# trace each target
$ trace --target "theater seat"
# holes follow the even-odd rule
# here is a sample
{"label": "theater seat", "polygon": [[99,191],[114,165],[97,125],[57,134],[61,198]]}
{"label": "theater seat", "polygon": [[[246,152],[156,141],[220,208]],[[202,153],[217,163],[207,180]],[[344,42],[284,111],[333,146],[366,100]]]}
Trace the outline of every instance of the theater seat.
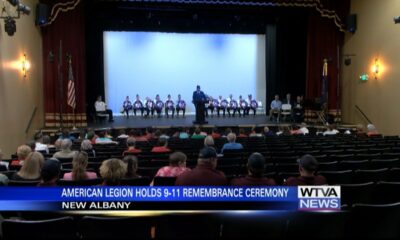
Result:
{"label": "theater seat", "polygon": [[37,186],[40,181],[33,181],[17,180],[11,180],[8,182],[8,186],[22,186],[20,187],[25,186]]}
{"label": "theater seat", "polygon": [[83,240],[90,239],[113,239],[117,240],[140,239],[151,239],[151,220],[146,217],[98,217],[84,216],[78,225]]}
{"label": "theater seat", "polygon": [[377,205],[360,204],[356,204],[352,207],[351,214],[351,219],[347,229],[347,236],[356,239],[400,239],[400,203],[395,204]]}
{"label": "theater seat", "polygon": [[63,239],[68,240],[79,239],[77,234],[77,230],[72,217],[64,217],[60,218],[46,220],[35,221],[13,220],[6,220],[2,223],[3,235],[4,240],[21,239]]}
{"label": "theater seat", "polygon": [[319,174],[325,177],[330,185],[339,184],[352,184],[353,174],[351,170],[345,170],[343,171],[320,171]]}
{"label": "theater seat", "polygon": [[288,215],[287,213],[277,212],[260,213],[254,212],[255,213],[243,215],[242,213],[228,213],[223,217],[222,224],[222,239],[283,239],[284,237]]}
{"label": "theater seat", "polygon": [[359,183],[370,182],[370,181],[374,182],[383,181],[387,179],[388,175],[388,169],[386,168],[381,168],[383,169],[367,170],[356,170],[355,173],[355,182]]}
{"label": "theater seat", "polygon": [[345,227],[347,223],[348,219],[348,212],[297,212],[293,217],[289,219],[287,229],[287,239],[339,239],[344,238],[345,234]]}
{"label": "theater seat", "polygon": [[68,180],[64,180],[62,179],[58,180],[57,185],[60,186],[93,186],[101,184],[103,180],[101,178],[97,178],[95,179],[87,179],[78,181]]}
{"label": "theater seat", "polygon": [[353,204],[358,203],[362,203],[367,204],[371,203],[371,199],[374,188],[374,183],[372,182],[366,182],[368,183],[354,184],[342,184],[341,187],[341,204],[346,204],[350,206]]}
{"label": "theater seat", "polygon": [[176,177],[155,177],[153,181],[153,185],[156,186],[173,186],[175,185]]}
{"label": "theater seat", "polygon": [[387,204],[400,202],[400,182],[379,182],[376,186],[373,195],[373,203],[378,204]]}

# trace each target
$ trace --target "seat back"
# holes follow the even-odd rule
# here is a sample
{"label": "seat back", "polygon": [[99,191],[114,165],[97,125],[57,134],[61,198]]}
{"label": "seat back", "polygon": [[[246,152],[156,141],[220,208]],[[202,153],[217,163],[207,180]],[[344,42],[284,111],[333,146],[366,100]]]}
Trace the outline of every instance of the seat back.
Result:
{"label": "seat back", "polygon": [[74,222],[72,217],[64,217],[60,218],[46,220],[35,221],[13,220],[6,220],[2,223],[3,235],[4,240],[21,239],[63,239],[67,240],[74,239],[79,239],[77,235],[77,230]]}
{"label": "seat back", "polygon": [[174,186],[176,181],[176,177],[155,177],[153,181],[153,185],[156,186]]}
{"label": "seat back", "polygon": [[350,206],[357,203],[370,204],[371,202],[372,195],[374,188],[374,183],[372,182],[367,182],[369,183],[353,184],[342,184],[341,187],[341,204],[346,204]]}

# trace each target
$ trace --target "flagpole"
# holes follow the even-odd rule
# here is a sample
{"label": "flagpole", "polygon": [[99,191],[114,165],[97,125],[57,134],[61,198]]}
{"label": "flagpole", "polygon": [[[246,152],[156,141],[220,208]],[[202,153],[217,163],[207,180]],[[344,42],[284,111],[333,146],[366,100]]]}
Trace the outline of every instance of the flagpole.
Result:
{"label": "flagpole", "polygon": [[[77,130],[76,125],[76,120],[75,111],[76,105],[75,103],[75,107],[73,107],[71,106],[73,110],[73,126],[72,130]],[[72,66],[72,56],[70,53],[68,56],[69,66],[69,68],[73,67]],[[75,91],[74,94],[75,96]],[[69,70],[70,72],[70,68]]]}

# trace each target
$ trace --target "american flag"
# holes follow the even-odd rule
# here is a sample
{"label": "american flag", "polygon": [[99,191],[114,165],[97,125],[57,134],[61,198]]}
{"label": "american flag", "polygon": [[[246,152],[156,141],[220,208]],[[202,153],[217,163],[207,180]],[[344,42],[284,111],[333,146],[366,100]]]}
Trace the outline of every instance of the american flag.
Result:
{"label": "american flag", "polygon": [[69,78],[68,85],[68,95],[67,104],[73,108],[74,110],[76,106],[75,89],[75,87],[73,74],[71,60],[69,63],[69,69],[68,80]]}

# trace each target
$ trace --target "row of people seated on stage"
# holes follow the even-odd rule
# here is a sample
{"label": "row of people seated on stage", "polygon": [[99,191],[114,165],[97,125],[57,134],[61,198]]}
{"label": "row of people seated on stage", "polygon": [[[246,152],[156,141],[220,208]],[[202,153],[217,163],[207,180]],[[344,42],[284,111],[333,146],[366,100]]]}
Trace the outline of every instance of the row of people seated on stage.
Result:
{"label": "row of people seated on stage", "polygon": [[[125,113],[128,119],[129,117],[129,112],[132,111],[136,117],[138,111],[140,111],[142,117],[146,111],[146,116],[157,114],[159,118],[164,109],[165,114],[168,118],[170,113],[174,118],[175,110],[178,117],[181,110],[184,117],[185,116],[186,104],[185,100],[182,99],[180,94],[178,94],[178,98],[175,103],[169,94],[166,100],[162,101],[157,93],[155,100],[148,97],[143,101],[141,100],[139,95],[136,95],[135,101],[132,103],[127,95],[126,98],[121,109],[121,113]],[[214,98],[211,96],[207,96],[208,101],[206,102],[205,114],[207,118],[209,110],[212,116],[215,111],[219,117],[221,111],[224,117],[227,111],[229,116],[235,116],[236,112],[240,116],[250,115],[250,110],[252,110],[255,116],[259,104],[250,93],[246,99],[241,96],[240,95],[238,100],[234,99],[232,94],[226,99],[221,96]]]}
{"label": "row of people seated on stage", "polygon": [[179,112],[182,111],[182,116],[185,117],[186,107],[186,102],[182,99],[179,93],[176,102],[173,101],[171,96],[169,93],[166,100],[162,101],[158,93],[153,101],[149,96],[143,101],[141,100],[139,95],[137,94],[134,102],[132,103],[127,95],[122,107],[121,112],[126,114],[127,118],[129,118],[129,111],[133,111],[135,117],[140,110],[141,116],[144,116],[145,111],[146,113],[145,117],[150,115],[150,113],[153,117],[155,112],[159,118],[163,110],[165,111],[165,114],[168,118],[170,113],[173,118],[176,110],[176,114],[179,118]]}
{"label": "row of people seated on stage", "polygon": [[275,96],[273,101],[271,102],[270,106],[269,117],[271,121],[275,115],[276,116],[278,120],[284,112],[292,118],[294,122],[295,122],[299,123],[304,121],[304,111],[305,113],[304,105],[303,96],[297,96],[295,101],[292,101],[290,92],[289,92],[283,102],[280,99],[279,95],[277,93]]}

